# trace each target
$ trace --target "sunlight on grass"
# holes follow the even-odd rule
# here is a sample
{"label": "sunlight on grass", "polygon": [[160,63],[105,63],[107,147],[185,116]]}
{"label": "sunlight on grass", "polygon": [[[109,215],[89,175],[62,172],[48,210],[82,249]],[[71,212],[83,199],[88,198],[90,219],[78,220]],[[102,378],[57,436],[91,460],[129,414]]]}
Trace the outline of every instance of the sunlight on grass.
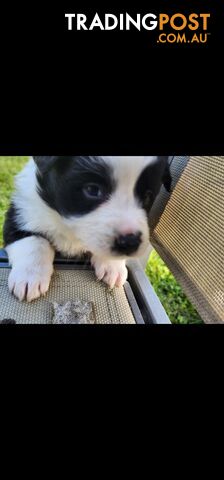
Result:
{"label": "sunlight on grass", "polygon": [[28,157],[6,157],[0,156],[0,246],[2,246],[2,230],[4,221],[4,217],[9,205],[12,192],[14,188],[14,177],[22,168],[27,161]]}
{"label": "sunlight on grass", "polygon": [[146,269],[146,273],[152,284],[172,323],[181,324],[201,324],[203,322],[195,309],[191,304],[183,292],[182,289],[173,276],[165,264],[156,252],[152,250]]}

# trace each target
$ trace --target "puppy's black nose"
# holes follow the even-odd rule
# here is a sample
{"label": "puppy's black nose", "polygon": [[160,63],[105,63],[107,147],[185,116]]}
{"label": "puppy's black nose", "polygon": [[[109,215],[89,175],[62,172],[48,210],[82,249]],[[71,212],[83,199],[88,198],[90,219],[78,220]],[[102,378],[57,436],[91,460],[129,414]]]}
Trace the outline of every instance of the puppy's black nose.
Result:
{"label": "puppy's black nose", "polygon": [[113,250],[121,254],[130,255],[136,252],[141,244],[142,240],[141,241],[142,234],[141,232],[137,232],[135,233],[123,235],[118,236],[115,241]]}

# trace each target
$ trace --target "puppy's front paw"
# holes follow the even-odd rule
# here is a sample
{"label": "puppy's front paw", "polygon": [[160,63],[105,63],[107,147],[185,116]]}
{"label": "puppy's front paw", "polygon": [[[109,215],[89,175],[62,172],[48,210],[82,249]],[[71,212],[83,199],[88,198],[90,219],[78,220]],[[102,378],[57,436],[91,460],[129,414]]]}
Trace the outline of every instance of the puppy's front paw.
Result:
{"label": "puppy's front paw", "polygon": [[53,268],[38,268],[32,269],[32,267],[23,267],[12,268],[8,280],[8,284],[10,292],[14,294],[16,298],[20,301],[26,300],[30,302],[38,298],[42,295],[46,294],[49,288],[52,272],[53,274]]}
{"label": "puppy's front paw", "polygon": [[117,260],[103,261],[93,256],[92,260],[92,264],[95,270],[96,276],[99,280],[103,280],[111,289],[115,287],[119,287],[123,286],[127,279],[128,273],[125,263],[125,261]]}

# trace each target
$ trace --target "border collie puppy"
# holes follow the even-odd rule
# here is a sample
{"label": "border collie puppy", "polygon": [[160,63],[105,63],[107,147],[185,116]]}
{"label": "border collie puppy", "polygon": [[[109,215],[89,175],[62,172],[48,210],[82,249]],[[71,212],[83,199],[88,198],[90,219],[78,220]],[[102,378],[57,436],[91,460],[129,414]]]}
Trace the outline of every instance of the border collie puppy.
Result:
{"label": "border collie puppy", "polygon": [[122,286],[127,279],[126,258],[143,255],[149,243],[148,213],[163,183],[168,190],[171,182],[168,164],[168,157],[104,157],[79,156],[35,156],[27,164],[24,169],[16,178],[16,188],[4,227],[4,243],[12,268],[8,279],[9,290],[20,300],[32,301],[48,291],[53,269],[55,250],[66,256],[76,256],[85,252],[91,252],[91,259],[97,278],[104,281],[110,288]]}

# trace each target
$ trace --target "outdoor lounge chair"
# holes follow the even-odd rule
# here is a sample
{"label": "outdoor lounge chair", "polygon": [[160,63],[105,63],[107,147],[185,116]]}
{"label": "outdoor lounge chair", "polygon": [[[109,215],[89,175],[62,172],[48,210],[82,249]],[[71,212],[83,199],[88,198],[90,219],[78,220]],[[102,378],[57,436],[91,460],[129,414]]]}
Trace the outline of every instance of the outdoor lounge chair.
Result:
{"label": "outdoor lounge chair", "polygon": [[[150,214],[151,243],[177,278],[190,300],[194,304],[205,323],[224,323],[224,161],[224,157],[184,157],[170,157],[171,171],[173,180],[172,191],[169,195],[163,187]],[[29,304],[25,302],[19,303],[9,292],[7,286],[9,267],[6,253],[2,250],[0,254],[0,321],[14,320],[18,323],[37,323],[48,324],[52,323],[52,302],[63,302],[77,298],[93,303],[93,312],[92,323],[107,324],[170,324],[169,320],[145,273],[140,261],[132,260],[128,262],[129,279],[124,288],[111,291],[101,282],[97,282],[88,260],[75,259],[69,260],[57,257],[55,261],[55,273],[48,294],[44,297]]]}
{"label": "outdoor lounge chair", "polygon": [[224,323],[224,156],[193,156],[191,157],[174,157],[171,161],[171,168],[173,179],[173,186],[171,195],[162,190],[154,205],[150,218],[151,234],[151,243],[165,262],[181,285],[183,289],[205,323]]}

